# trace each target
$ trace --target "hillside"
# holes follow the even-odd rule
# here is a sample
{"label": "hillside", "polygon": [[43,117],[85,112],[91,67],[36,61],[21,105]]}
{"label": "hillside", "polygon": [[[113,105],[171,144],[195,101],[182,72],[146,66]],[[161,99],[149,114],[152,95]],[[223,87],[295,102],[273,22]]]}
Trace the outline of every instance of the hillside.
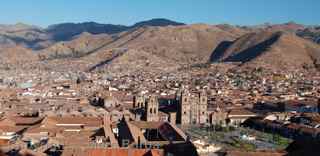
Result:
{"label": "hillside", "polygon": [[317,43],[320,44],[320,27],[309,27],[311,28],[307,28],[299,31],[297,33],[298,36],[308,39]]}
{"label": "hillside", "polygon": [[151,71],[153,69],[161,71],[176,69],[183,66],[183,67],[206,63],[210,60],[212,62],[242,62],[243,65],[269,67],[275,69],[303,67],[314,67],[318,60],[319,46],[313,42],[319,42],[318,27],[309,27],[298,24],[292,22],[283,24],[267,24],[255,26],[235,26],[227,24],[212,25],[200,24],[185,25],[185,24],[165,19],[151,19],[153,20],[143,21],[129,26],[106,24],[101,24],[93,22],[77,23],[64,23],[51,26],[45,29],[24,24],[8,25],[0,25],[0,49],[2,60],[10,60],[6,61],[13,64],[24,62],[20,60],[36,62],[37,61],[51,69],[58,68],[62,70],[73,69],[71,70],[104,71],[108,70],[117,71],[136,71],[145,68]]}
{"label": "hillside", "polygon": [[118,46],[130,49],[142,50],[166,59],[172,60],[176,62],[183,63],[189,63],[204,62],[208,60],[212,51],[220,42],[225,41],[231,41],[238,37],[238,36],[228,31],[225,31],[214,26],[204,25],[189,25],[187,26],[181,26],[159,27],[152,27],[144,28],[139,35],[135,36],[131,39],[124,43]]}
{"label": "hillside", "polygon": [[27,64],[34,61],[38,61],[38,58],[36,54],[35,54],[30,50],[20,46],[16,46],[16,47],[0,49],[0,60],[1,64],[21,65],[26,64]]}
{"label": "hillside", "polygon": [[316,45],[316,44],[301,38],[295,35],[290,33],[281,32],[265,31],[260,32],[252,33],[245,35],[233,42],[227,45],[220,45],[211,56],[211,62],[240,62],[246,65],[255,66],[260,66],[272,68],[277,69],[293,69],[305,67],[315,67],[318,63],[320,59],[320,46]]}
{"label": "hillside", "polygon": [[76,58],[87,55],[94,52],[98,50],[102,47],[107,43],[111,42],[113,40],[112,36],[105,34],[93,35],[89,33],[83,33],[75,37],[71,41],[59,42],[47,48],[41,50],[37,52],[42,60],[54,59],[65,58]]}
{"label": "hillside", "polygon": [[[100,68],[108,68],[113,69],[114,63],[108,63],[108,65],[98,65],[111,59],[114,60],[122,60],[122,62],[117,64],[118,68],[126,69],[127,68],[126,64],[131,64],[135,63],[139,64],[145,60],[145,58],[149,58],[149,64],[159,61],[163,64],[158,63],[159,68],[165,69],[165,65],[173,62],[172,66],[178,66],[184,64],[193,64],[201,62],[207,62],[213,49],[222,41],[232,41],[245,32],[239,32],[236,35],[232,27],[227,30],[224,30],[216,26],[204,25],[184,25],[182,26],[150,27],[143,27],[127,31],[112,35],[103,34],[95,35],[87,33],[83,33],[74,38],[73,40],[65,42],[60,42],[48,48],[37,52],[42,60],[63,59],[68,58],[82,60],[96,70],[103,70]],[[123,50],[130,51],[129,55],[133,57],[131,58],[121,56],[116,53]],[[134,53],[142,57],[136,57],[130,53]]]}
{"label": "hillside", "polygon": [[50,38],[48,34],[42,29],[38,27],[28,25],[20,23],[13,25],[0,25],[0,48],[3,47],[23,46],[24,47],[33,49],[37,49],[44,48],[51,44],[51,41],[48,39]]}
{"label": "hillside", "polygon": [[157,72],[165,72],[172,71],[176,70],[179,66],[174,62],[170,60],[167,60],[163,58],[149,53],[141,50],[140,51],[132,49],[131,50],[121,49],[113,49],[113,54],[109,52],[110,53],[107,52],[105,56],[105,60],[103,60],[92,66],[89,70],[90,71],[102,71],[106,73],[115,74],[131,74],[145,72],[150,72],[148,73]]}
{"label": "hillside", "polygon": [[46,30],[46,31],[52,38],[52,40],[57,41],[66,41],[70,40],[75,36],[79,35],[85,32],[87,32],[93,34],[114,34],[130,30],[131,29],[147,26],[167,26],[172,25],[176,26],[179,25],[183,25],[185,24],[165,19],[153,19],[145,21],[139,22],[131,26],[120,25],[108,24],[103,24],[94,22],[74,23],[63,23],[49,26]]}

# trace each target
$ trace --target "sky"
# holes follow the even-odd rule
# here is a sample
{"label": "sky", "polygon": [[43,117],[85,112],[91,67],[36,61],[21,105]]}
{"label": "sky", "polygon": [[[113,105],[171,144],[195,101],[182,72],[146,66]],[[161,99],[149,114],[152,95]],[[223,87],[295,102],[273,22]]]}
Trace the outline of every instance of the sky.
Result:
{"label": "sky", "polygon": [[6,24],[25,23],[45,27],[52,24],[67,22],[85,22],[92,21],[101,23],[105,23],[131,25],[137,22],[154,18],[165,18],[190,24],[195,23],[220,24],[253,25],[267,23],[283,23],[291,21],[309,25],[315,25],[320,24],[320,14],[319,12],[320,0],[2,0],[0,7],[0,24]]}

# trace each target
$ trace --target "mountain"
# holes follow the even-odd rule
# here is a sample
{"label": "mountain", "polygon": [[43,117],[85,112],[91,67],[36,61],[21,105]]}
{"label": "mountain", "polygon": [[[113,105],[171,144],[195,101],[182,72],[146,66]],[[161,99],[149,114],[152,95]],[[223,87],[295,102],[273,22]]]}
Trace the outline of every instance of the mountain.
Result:
{"label": "mountain", "polygon": [[87,55],[96,51],[107,43],[113,41],[113,40],[112,36],[105,34],[94,35],[86,32],[74,37],[72,40],[68,41],[58,42],[47,48],[41,50],[37,52],[42,60],[54,59],[63,58],[76,58],[81,57],[85,55]]}
{"label": "mountain", "polygon": [[225,41],[231,41],[235,39],[239,36],[228,31],[223,30],[215,26],[199,24],[200,25],[184,25],[180,26],[158,27],[151,27],[141,28],[136,31],[136,35],[122,37],[120,41],[123,39],[127,41],[121,44],[116,46],[131,49],[135,49],[145,51],[157,56],[171,60],[180,63],[189,63],[204,62],[208,60],[212,51],[220,42]]}
{"label": "mountain", "polygon": [[319,26],[317,27],[309,27],[305,29],[301,30],[298,31],[297,34],[299,36],[310,40],[319,44],[320,44],[320,28]]}
{"label": "mountain", "polygon": [[85,33],[79,35],[70,41],[64,42],[60,42],[38,52],[43,59],[54,59],[72,57],[72,58],[79,57],[84,57],[92,53],[97,53],[115,49],[133,49],[146,52],[168,60],[172,60],[178,63],[187,63],[206,62],[209,58],[212,51],[221,41],[232,41],[246,32],[241,32],[235,33],[236,30],[232,28],[225,30],[215,26],[205,25],[183,25],[181,26],[155,27],[142,27],[111,35],[103,34],[96,35]]}
{"label": "mountain", "polygon": [[14,47],[0,49],[0,63],[1,65],[6,64],[10,64],[10,66],[15,65],[28,65],[28,63],[39,61],[37,56],[33,51],[23,47],[19,46],[16,46]]}
{"label": "mountain", "polygon": [[269,30],[270,29],[274,31],[286,31],[297,32],[297,31],[305,29],[305,26],[304,25],[298,24],[294,22],[289,22],[287,23],[281,24],[277,24],[269,26]]}
{"label": "mountain", "polygon": [[[99,35],[93,35],[83,34],[73,40],[68,42],[64,42],[63,48],[52,48],[62,44],[57,44],[38,54],[42,56],[44,53],[48,56],[54,56],[58,53],[63,53],[62,57],[51,57],[51,59],[64,61],[67,57],[78,60],[84,64],[80,67],[89,66],[86,70],[93,71],[125,71],[129,72],[142,71],[156,71],[160,72],[173,70],[185,65],[190,65],[200,63],[206,63],[209,59],[213,49],[223,41],[232,41],[244,34],[245,32],[234,33],[232,26],[228,31],[215,26],[200,24],[197,25],[168,26],[166,27],[142,27],[112,35],[101,34]],[[80,38],[85,38],[85,40],[96,40],[89,46],[96,46],[81,52],[81,56],[74,57],[69,47],[77,47]],[[66,51],[70,55],[66,56]]]}
{"label": "mountain", "polygon": [[50,26],[45,29],[20,23],[15,25],[0,25],[0,59],[1,63],[23,64],[23,62],[37,62],[51,69],[96,71],[113,72],[121,71],[122,73],[131,72],[154,71],[160,72],[176,70],[182,67],[188,67],[210,62],[240,62],[244,66],[260,66],[277,69],[317,67],[319,58],[319,46],[313,42],[319,42],[319,27],[313,27],[305,26],[291,22],[283,24],[267,24],[256,26],[237,26],[226,24],[213,25],[203,24],[193,24],[189,25],[165,19],[153,19],[151,20],[139,22],[131,26],[116,25],[110,24],[101,24],[93,22],[77,23],[64,23]]}
{"label": "mountain", "polygon": [[17,23],[19,24],[11,25],[0,25],[0,47],[11,47],[19,45],[22,46],[33,49],[38,49],[43,47],[47,47],[44,45],[48,45],[49,39],[49,37],[47,33],[42,29],[38,27],[34,26],[26,25],[27,24]]}
{"label": "mountain", "polygon": [[228,44],[220,44],[214,52],[211,57],[211,62],[239,62],[243,64],[252,66],[256,67],[258,66],[271,68],[276,69],[293,69],[307,67],[314,67],[318,66],[320,58],[320,46],[314,43],[299,37],[291,33],[284,32],[264,31],[259,32],[251,33],[245,35],[241,37],[235,41]]}
{"label": "mountain", "polygon": [[155,18],[157,19],[153,19],[145,21],[139,22],[135,24],[132,26],[130,27],[134,28],[146,26],[177,26],[186,25],[183,23],[181,23],[166,19],[160,18]]}
{"label": "mountain", "polygon": [[175,25],[173,26],[181,25],[185,25],[182,23],[180,23],[165,19],[151,19],[151,20],[140,22],[135,24],[131,26],[118,25],[108,24],[102,24],[93,22],[75,23],[65,23],[53,25],[48,27],[46,30],[52,37],[53,40],[58,41],[67,41],[80,34],[86,32],[93,34],[114,34],[129,30],[130,29],[147,26],[162,26]]}
{"label": "mountain", "polygon": [[[237,36],[214,26],[202,25],[188,25],[183,26],[161,27],[143,27],[127,33],[119,35],[117,40],[108,45],[103,49],[127,49],[129,52],[119,56],[111,61],[106,61],[108,62],[107,66],[101,65],[97,68],[124,69],[129,69],[136,66],[129,66],[130,64],[138,66],[146,66],[148,63],[148,68],[153,67],[165,70],[169,70],[168,67],[177,67],[184,64],[193,64],[202,62],[206,62],[209,58],[212,51],[220,42],[227,40],[233,40],[239,36]],[[96,55],[105,51],[99,51],[89,56]],[[122,60],[120,61],[115,62],[115,60]],[[101,62],[106,62],[103,59]],[[153,64],[159,65],[157,67]],[[99,56],[98,58],[103,58]]]}
{"label": "mountain", "polygon": [[[105,58],[101,61],[93,64],[89,70],[90,71],[101,71],[112,74],[131,74],[145,72],[153,73],[174,71],[178,69],[179,65],[175,62],[153,54],[142,50],[130,49],[113,49],[111,53],[106,51],[102,54],[101,52],[95,54],[101,57],[99,58]],[[100,55],[106,55],[103,57]]]}
{"label": "mountain", "polygon": [[65,23],[49,26],[46,30],[52,37],[53,40],[58,41],[64,41],[71,40],[73,37],[85,32],[87,32],[93,34],[112,34],[127,30],[129,28],[128,27],[120,25],[105,24],[101,24],[93,22],[86,22],[84,23]]}

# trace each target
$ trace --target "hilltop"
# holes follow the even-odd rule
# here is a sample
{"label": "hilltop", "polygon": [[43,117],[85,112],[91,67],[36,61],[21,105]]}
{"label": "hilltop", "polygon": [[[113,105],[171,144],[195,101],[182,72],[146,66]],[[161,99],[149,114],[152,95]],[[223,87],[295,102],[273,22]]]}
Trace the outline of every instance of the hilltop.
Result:
{"label": "hilltop", "polygon": [[216,62],[239,62],[247,65],[256,66],[268,67],[276,69],[281,69],[286,70],[291,69],[311,67],[312,68],[317,66],[319,62],[320,58],[320,46],[307,40],[301,38],[293,34],[285,32],[273,31],[262,31],[260,32],[250,33],[243,36],[226,46],[218,48],[212,55],[211,61]]}

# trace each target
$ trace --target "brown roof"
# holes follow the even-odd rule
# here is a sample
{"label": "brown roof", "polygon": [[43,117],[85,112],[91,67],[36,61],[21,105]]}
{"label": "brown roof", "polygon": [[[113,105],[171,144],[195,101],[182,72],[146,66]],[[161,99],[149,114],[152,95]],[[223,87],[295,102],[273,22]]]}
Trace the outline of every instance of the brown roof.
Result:
{"label": "brown roof", "polygon": [[311,120],[315,122],[319,122],[320,124],[320,115],[315,113],[303,113],[302,115],[303,117],[307,117],[311,118]]}
{"label": "brown roof", "polygon": [[16,133],[21,131],[27,127],[21,126],[0,126],[0,132],[15,132]]}
{"label": "brown roof", "polygon": [[164,154],[162,150],[154,149],[150,150],[144,149],[123,149],[118,148],[114,149],[94,149],[88,150],[88,156],[130,156],[163,156]]}
{"label": "brown roof", "polygon": [[269,151],[250,152],[246,151],[228,151],[227,153],[226,151],[226,156],[284,156],[287,154],[283,152]]}
{"label": "brown roof", "polygon": [[296,107],[305,105],[306,106],[313,106],[313,107],[317,106],[318,101],[316,100],[287,100],[289,101],[285,101],[284,104],[288,106],[296,106]]}
{"label": "brown roof", "polygon": [[13,122],[16,125],[33,125],[38,123],[42,121],[43,119],[44,118],[36,117],[25,117],[15,116],[11,116],[13,117],[9,117],[1,121],[0,123],[1,125],[1,122],[5,122],[6,120],[9,121]]}
{"label": "brown roof", "polygon": [[136,126],[137,127],[144,129],[149,128],[156,129],[158,128],[163,124],[165,123],[161,122],[153,122],[137,121],[131,121],[130,123]]}
{"label": "brown roof", "polygon": [[291,123],[285,126],[285,127],[292,130],[299,130],[300,126],[300,125],[293,123]]}
{"label": "brown roof", "polygon": [[25,132],[25,134],[32,133],[39,133],[44,132],[55,133],[60,130],[58,129],[52,129],[38,126],[36,127],[32,127],[28,128]]}
{"label": "brown roof", "polygon": [[252,115],[256,115],[256,114],[248,110],[244,109],[233,109],[229,111],[228,115],[234,116],[241,115],[247,115],[251,116]]}
{"label": "brown roof", "polygon": [[315,134],[319,131],[315,128],[313,128],[302,126],[300,128],[301,133],[302,132],[308,134]]}
{"label": "brown roof", "polygon": [[46,121],[48,125],[49,124],[84,124],[86,126],[101,126],[103,125],[103,121],[102,118],[94,117],[75,117],[71,116],[69,117],[47,117]]}

